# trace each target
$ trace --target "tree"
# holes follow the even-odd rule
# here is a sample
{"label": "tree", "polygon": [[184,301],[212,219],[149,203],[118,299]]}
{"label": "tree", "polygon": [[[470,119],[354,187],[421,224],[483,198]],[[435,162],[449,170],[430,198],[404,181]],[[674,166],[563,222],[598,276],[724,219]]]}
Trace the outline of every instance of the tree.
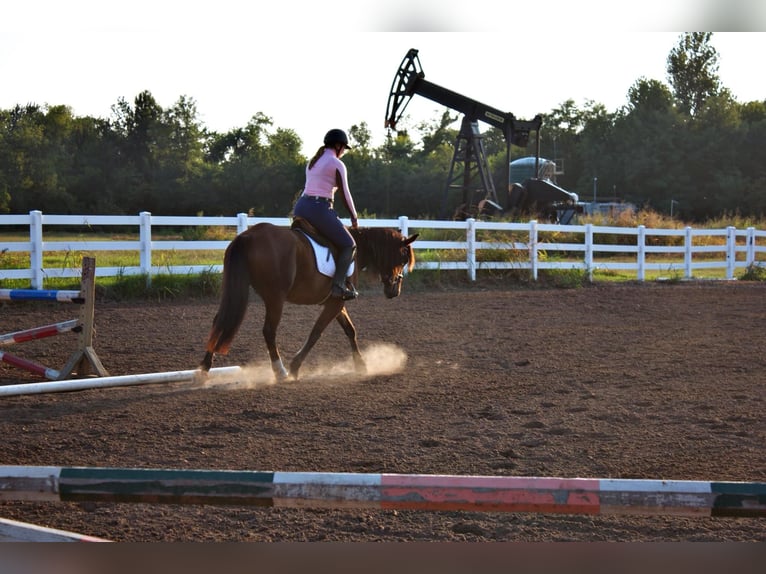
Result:
{"label": "tree", "polygon": [[148,90],[136,95],[133,107],[122,97],[112,109],[114,120],[113,125],[120,137],[120,150],[122,174],[117,184],[124,208],[129,212],[149,211],[156,212],[161,203],[161,185],[157,182],[160,151],[167,142],[167,134],[163,134],[163,110]]}
{"label": "tree", "polygon": [[568,99],[545,115],[540,133],[541,155],[558,163],[557,167],[565,172],[557,181],[565,189],[572,190],[576,188],[578,179],[583,170],[579,143],[580,134],[585,124],[586,118],[585,112],[577,106],[574,100]]}
{"label": "tree", "polygon": [[631,86],[628,92],[628,112],[642,110],[647,113],[652,112],[665,113],[672,109],[673,105],[673,95],[667,86],[661,82],[656,80],[651,80],[641,77]]}
{"label": "tree", "polygon": [[67,186],[67,178],[71,172],[72,153],[71,136],[73,121],[71,110],[68,106],[39,106],[31,104],[24,107],[17,106],[6,115],[3,127],[4,157],[2,161],[4,175],[0,193],[4,196],[3,190],[9,195],[8,210],[17,213],[44,208],[54,210],[59,213],[69,213],[78,207]]}
{"label": "tree", "polygon": [[718,70],[718,51],[709,43],[712,36],[712,32],[693,32],[683,34],[680,38],[678,43],[671,51],[667,60],[667,71],[669,80],[674,92],[677,106],[682,114],[693,117],[701,111],[707,99],[718,94],[720,87],[720,80],[717,74]]}
{"label": "tree", "polygon": [[371,150],[370,146],[372,138],[371,132],[366,122],[362,121],[361,123],[352,125],[348,134],[353,146],[355,156],[369,157],[371,154]]}

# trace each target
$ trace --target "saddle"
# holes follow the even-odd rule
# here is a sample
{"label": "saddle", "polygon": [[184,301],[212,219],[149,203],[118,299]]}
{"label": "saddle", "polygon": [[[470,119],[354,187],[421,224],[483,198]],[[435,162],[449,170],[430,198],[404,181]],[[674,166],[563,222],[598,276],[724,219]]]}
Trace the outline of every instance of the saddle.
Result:
{"label": "saddle", "polygon": [[295,217],[290,227],[292,230],[301,232],[320,245],[329,249],[333,257],[333,258],[337,257],[338,251],[336,246],[324,236],[307,220],[301,217]]}
{"label": "saddle", "polygon": [[[317,230],[311,223],[304,219],[296,216],[291,224],[290,229],[295,232],[304,234],[309,241],[314,252],[316,267],[318,272],[329,277],[333,277],[335,272],[339,251],[337,247]],[[355,262],[352,262],[348,270],[348,276],[352,275],[354,270]]]}

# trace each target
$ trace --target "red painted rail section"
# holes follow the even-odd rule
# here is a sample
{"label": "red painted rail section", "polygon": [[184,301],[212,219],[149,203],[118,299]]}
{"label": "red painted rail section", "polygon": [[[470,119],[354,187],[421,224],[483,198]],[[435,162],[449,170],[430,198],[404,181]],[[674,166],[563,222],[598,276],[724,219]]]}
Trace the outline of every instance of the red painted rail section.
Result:
{"label": "red painted rail section", "polygon": [[67,332],[80,330],[79,321],[75,319],[48,325],[14,332],[6,334],[0,335],[0,346],[7,345],[45,338]]}
{"label": "red painted rail section", "polygon": [[66,501],[93,501],[135,503],[237,505],[288,507],[367,508],[436,511],[520,512],[599,515],[618,514],[748,517],[766,517],[766,482],[714,482],[704,481],[448,475],[291,472],[75,467],[0,466],[0,500]]}
{"label": "red painted rail section", "polygon": [[52,381],[58,380],[61,376],[61,372],[57,370],[6,352],[0,350],[0,361],[10,365],[33,373]]}

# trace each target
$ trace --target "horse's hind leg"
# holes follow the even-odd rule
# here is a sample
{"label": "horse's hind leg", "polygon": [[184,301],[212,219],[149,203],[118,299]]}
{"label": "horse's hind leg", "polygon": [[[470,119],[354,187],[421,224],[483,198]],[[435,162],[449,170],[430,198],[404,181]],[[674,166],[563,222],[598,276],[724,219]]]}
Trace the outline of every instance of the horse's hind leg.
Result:
{"label": "horse's hind leg", "polygon": [[279,323],[280,323],[283,309],[283,302],[266,302],[266,312],[262,331],[268,350],[271,362],[272,369],[277,380],[283,380],[288,377],[288,373],[283,364],[276,342],[276,336]]}
{"label": "horse's hind leg", "polygon": [[203,359],[200,363],[199,368],[207,372],[211,369],[213,360],[213,353],[208,351],[205,355]]}
{"label": "horse's hind leg", "polygon": [[208,351],[205,355],[198,368],[194,373],[192,377],[192,382],[198,385],[203,384],[208,378],[208,374],[212,366],[214,355],[213,353]]}
{"label": "horse's hind leg", "polygon": [[360,352],[356,335],[356,330],[351,320],[345,307],[344,307],[341,312],[336,318],[349,340],[351,347],[355,368],[358,373],[367,373],[366,365]]}

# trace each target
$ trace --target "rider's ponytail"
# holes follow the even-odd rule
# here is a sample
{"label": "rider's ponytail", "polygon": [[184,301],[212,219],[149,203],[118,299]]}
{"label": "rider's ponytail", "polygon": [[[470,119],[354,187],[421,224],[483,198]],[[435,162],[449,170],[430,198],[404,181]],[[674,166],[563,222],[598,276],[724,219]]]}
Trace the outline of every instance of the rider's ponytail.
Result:
{"label": "rider's ponytail", "polygon": [[327,148],[324,145],[319,148],[318,149],[314,156],[310,160],[308,165],[308,169],[311,169],[322,155],[323,155],[324,151]]}

